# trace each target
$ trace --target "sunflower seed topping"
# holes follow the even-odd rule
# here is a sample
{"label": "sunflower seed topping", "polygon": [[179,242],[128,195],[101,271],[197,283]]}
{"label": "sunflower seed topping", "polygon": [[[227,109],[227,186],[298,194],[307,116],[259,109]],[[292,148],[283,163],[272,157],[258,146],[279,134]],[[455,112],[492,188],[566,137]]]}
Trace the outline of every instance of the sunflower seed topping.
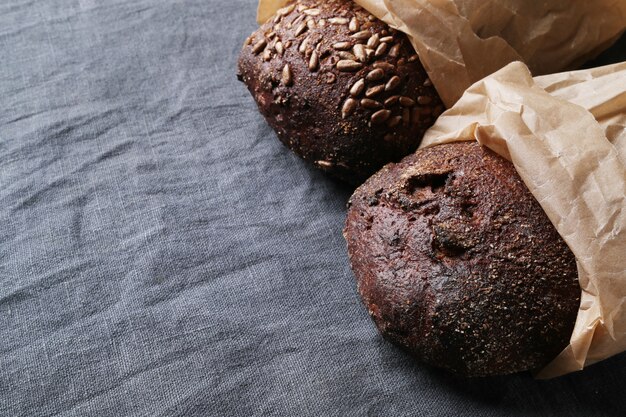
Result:
{"label": "sunflower seed topping", "polygon": [[375,34],[370,37],[369,38],[367,44],[368,47],[374,49],[378,46],[379,42],[379,38],[380,39],[378,34]]}
{"label": "sunflower seed topping", "polygon": [[319,59],[317,51],[314,50],[311,54],[308,65],[309,70],[312,71],[316,71],[319,65]]}
{"label": "sunflower seed topping", "polygon": [[333,48],[337,50],[342,50],[340,51],[348,50],[352,47],[351,43],[346,41],[341,41],[343,42],[337,42],[332,45]]}
{"label": "sunflower seed topping", "polygon": [[305,54],[305,53],[307,49],[308,43],[310,39],[309,37],[306,37],[301,43],[298,49],[298,50],[301,54]]}
{"label": "sunflower seed topping", "polygon": [[367,62],[367,56],[364,45],[360,44],[356,44],[358,45],[354,45],[353,50],[354,54],[359,61],[365,63],[363,62]]}
{"label": "sunflower seed topping", "polygon": [[318,22],[318,26],[321,27],[325,27],[326,25],[326,20],[324,19],[320,19]]}
{"label": "sunflower seed topping", "polygon": [[409,97],[403,96],[402,95],[399,99],[400,105],[404,107],[412,107],[415,105],[415,101]]}
{"label": "sunflower seed topping", "polygon": [[391,91],[397,88],[400,84],[401,80],[399,76],[393,75],[388,81],[385,86],[385,91]]}
{"label": "sunflower seed topping", "polygon": [[286,86],[288,86],[292,85],[293,81],[291,70],[288,64],[285,64],[282,71],[282,75],[281,79],[283,84]]}
{"label": "sunflower seed topping", "polygon": [[265,39],[261,39],[252,47],[252,51],[254,54],[258,54],[259,53],[266,47],[267,43]]}
{"label": "sunflower seed topping", "polygon": [[395,66],[387,62],[378,61],[373,64],[373,67],[382,69],[385,71],[393,71],[395,70]]}
{"label": "sunflower seed topping", "polygon": [[417,100],[420,105],[427,105],[431,103],[432,102],[432,98],[428,96],[418,96]]}
{"label": "sunflower seed topping", "polygon": [[299,36],[304,33],[307,29],[308,28],[306,23],[303,22],[297,27],[295,31],[295,35],[296,37]]}
{"label": "sunflower seed topping", "polygon": [[380,42],[386,42],[384,43],[391,42],[393,41],[393,36],[385,36],[381,38],[380,37]]}
{"label": "sunflower seed topping", "polygon": [[306,22],[308,29],[310,29],[312,30],[316,28],[316,24],[314,20],[312,19],[308,19]]}
{"label": "sunflower seed topping", "polygon": [[303,13],[309,16],[317,16],[319,15],[321,11],[320,10],[315,8],[310,8],[312,9],[307,9],[303,11]]}
{"label": "sunflower seed topping", "polygon": [[286,15],[290,13],[294,10],[296,6],[295,4],[292,4],[288,6],[282,8],[277,11],[277,14],[282,16]]}
{"label": "sunflower seed topping", "polygon": [[367,109],[378,109],[382,107],[381,103],[375,100],[369,99],[370,98],[365,98],[360,101],[361,106]]}
{"label": "sunflower seed topping", "polygon": [[408,62],[412,63],[413,62],[417,61],[419,58],[417,54],[415,54],[413,55],[408,58]]}
{"label": "sunflower seed topping", "polygon": [[353,17],[350,21],[348,27],[350,32],[357,32],[359,29],[359,24],[357,19],[355,18],[357,17]]}
{"label": "sunflower seed topping", "polygon": [[333,17],[328,19],[328,21],[332,24],[337,24],[341,25],[346,24],[350,21],[346,18],[342,17]]}
{"label": "sunflower seed topping", "polygon": [[270,61],[272,57],[271,49],[267,48],[269,49],[265,49],[263,53],[263,60],[266,61]]}
{"label": "sunflower seed topping", "polygon": [[397,94],[386,99],[384,103],[385,107],[389,107],[394,105],[398,101],[399,97]]}
{"label": "sunflower seed topping", "polygon": [[338,55],[341,59],[356,60],[358,59],[351,53],[346,51],[340,51],[339,50]]}
{"label": "sunflower seed topping", "polygon": [[386,52],[388,48],[388,44],[384,42],[381,42],[378,46],[375,51],[375,57],[379,57],[383,56]]}
{"label": "sunflower seed topping", "polygon": [[365,80],[361,78],[356,82],[354,84],[349,91],[351,96],[356,97],[358,97],[363,91],[365,87]]}
{"label": "sunflower seed topping", "polygon": [[371,71],[366,75],[366,80],[369,81],[377,81],[383,78],[384,76],[384,71],[381,69],[375,69]]}
{"label": "sunflower seed topping", "polygon": [[367,98],[371,98],[376,96],[384,91],[384,86],[382,85],[378,85],[368,89],[365,94]]}
{"label": "sunflower seed topping", "polygon": [[345,118],[344,119],[352,114],[353,114],[357,107],[358,103],[357,101],[351,98],[348,98],[344,103],[342,107],[342,118]]}
{"label": "sunflower seed topping", "polygon": [[391,112],[390,110],[382,109],[372,114],[371,119],[372,124],[381,124],[385,122],[391,116]]}
{"label": "sunflower seed topping", "polygon": [[400,49],[400,44],[396,44],[390,49],[389,54],[389,56],[393,58],[394,58],[398,57]]}
{"label": "sunflower seed topping", "polygon": [[275,45],[276,52],[281,56],[283,56],[284,52],[284,50],[282,42],[278,41],[277,41]]}
{"label": "sunflower seed topping", "polygon": [[322,168],[331,168],[333,167],[333,163],[329,161],[323,160],[314,161],[316,162],[314,163]]}
{"label": "sunflower seed topping", "polygon": [[353,72],[358,70],[362,68],[362,64],[359,62],[351,60],[341,60],[337,62],[336,66],[339,71],[346,72]]}
{"label": "sunflower seed topping", "polygon": [[367,30],[363,30],[353,34],[351,37],[358,40],[366,40],[370,38],[371,34],[371,32]]}

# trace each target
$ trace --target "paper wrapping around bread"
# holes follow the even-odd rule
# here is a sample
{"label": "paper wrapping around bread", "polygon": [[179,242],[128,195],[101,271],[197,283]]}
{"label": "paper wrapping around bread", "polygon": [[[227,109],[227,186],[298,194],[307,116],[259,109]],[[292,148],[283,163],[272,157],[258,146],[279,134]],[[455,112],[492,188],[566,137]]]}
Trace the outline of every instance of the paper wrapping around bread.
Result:
{"label": "paper wrapping around bread", "polygon": [[455,105],[443,114],[425,136],[421,147],[462,140],[476,140],[512,161],[521,177],[576,257],[582,294],[580,307],[569,346],[551,363],[537,374],[541,378],[548,378],[572,372],[626,350],[626,63],[593,69],[532,78],[528,68],[520,62],[516,62],[472,85]]}
{"label": "paper wrapping around bread", "polygon": [[[457,101],[467,87],[511,62],[519,60],[525,62],[534,74],[546,74],[575,68],[611,45],[626,28],[626,0],[545,0],[540,2],[525,0],[354,0],[360,5],[392,27],[401,30],[408,35],[424,66],[444,102],[449,107]],[[277,9],[287,4],[289,0],[259,0],[257,21],[262,24],[273,15]]]}

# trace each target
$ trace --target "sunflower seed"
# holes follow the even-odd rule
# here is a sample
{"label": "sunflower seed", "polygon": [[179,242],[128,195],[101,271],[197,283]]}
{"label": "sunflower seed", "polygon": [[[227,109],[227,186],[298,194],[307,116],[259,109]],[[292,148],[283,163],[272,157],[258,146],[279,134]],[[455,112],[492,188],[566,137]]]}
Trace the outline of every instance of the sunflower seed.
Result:
{"label": "sunflower seed", "polygon": [[300,12],[302,12],[307,9],[308,9],[308,6],[300,4],[300,5],[297,6],[297,10]]}
{"label": "sunflower seed", "polygon": [[399,99],[400,105],[404,107],[412,107],[415,105],[415,101],[409,97],[403,96],[402,95]]}
{"label": "sunflower seed", "polygon": [[324,19],[320,19],[318,22],[318,26],[321,27],[325,27],[326,25],[326,20]]}
{"label": "sunflower seed", "polygon": [[282,71],[282,82],[285,86],[289,86],[292,85],[293,81],[291,70],[288,64],[285,64]]}
{"label": "sunflower seed", "polygon": [[380,41],[379,40],[380,38],[378,34],[375,34],[368,38],[367,45],[370,48],[375,49],[378,45]]}
{"label": "sunflower seed", "polygon": [[274,31],[270,31],[270,32],[266,34],[266,37],[271,40],[276,36],[276,33]]}
{"label": "sunflower seed", "polygon": [[357,107],[358,103],[357,101],[351,98],[348,98],[344,103],[342,107],[342,118],[345,118],[344,119],[352,114],[353,114]]}
{"label": "sunflower seed", "polygon": [[400,77],[393,75],[388,81],[385,86],[385,91],[391,91],[397,88],[399,85],[401,81]]}
{"label": "sunflower seed", "polygon": [[387,126],[391,128],[393,128],[395,127],[401,122],[402,118],[401,116],[393,116],[395,117],[391,117],[387,122]]}
{"label": "sunflower seed", "polygon": [[336,77],[335,74],[329,72],[329,73],[326,74],[327,79],[326,82],[327,84],[331,84],[335,82],[336,81]]}
{"label": "sunflower seed", "polygon": [[246,38],[244,42],[244,46],[247,46],[251,44],[252,42],[252,36],[250,36]]}
{"label": "sunflower seed", "polygon": [[382,85],[378,85],[368,89],[365,94],[366,97],[369,98],[375,97],[377,95],[383,92],[384,90],[384,86]]}
{"label": "sunflower seed", "polygon": [[374,57],[375,51],[372,49],[368,47],[366,47],[365,50],[367,60],[369,61]]}
{"label": "sunflower seed", "polygon": [[274,18],[273,23],[280,23],[280,20],[281,22],[283,16],[281,14],[277,14]]}
{"label": "sunflower seed", "polygon": [[283,56],[284,52],[284,50],[282,42],[278,41],[277,41],[275,45],[275,48],[277,52],[280,56]]}
{"label": "sunflower seed", "polygon": [[391,64],[386,62],[378,61],[373,64],[373,67],[383,69],[383,70],[388,72],[393,71],[395,70],[395,66]]}
{"label": "sunflower seed", "polygon": [[382,109],[372,114],[371,119],[372,124],[381,124],[385,122],[391,116],[391,112],[390,110]]}
{"label": "sunflower seed", "polygon": [[331,168],[333,167],[333,163],[329,161],[321,160],[317,160],[319,161],[315,161],[315,164],[322,168]]}
{"label": "sunflower seed", "polygon": [[395,44],[390,50],[389,52],[389,56],[393,58],[394,58],[398,57],[400,50],[400,44]]}
{"label": "sunflower seed", "polygon": [[320,10],[315,8],[313,8],[309,9],[303,10],[303,13],[310,16],[317,16],[319,15],[321,11]]}
{"label": "sunflower seed", "polygon": [[404,108],[402,114],[402,122],[405,127],[409,125],[410,124],[411,116],[411,112],[409,108]]}
{"label": "sunflower seed", "polygon": [[376,17],[370,14],[367,18],[368,18],[368,20],[372,22],[376,20]]}
{"label": "sunflower seed", "polygon": [[384,103],[385,107],[389,107],[394,105],[398,101],[399,97],[397,94],[386,99]]}
{"label": "sunflower seed", "polygon": [[388,48],[388,44],[383,42],[381,42],[375,51],[375,57],[379,57],[383,56],[386,52]]}
{"label": "sunflower seed", "polygon": [[269,49],[265,49],[263,53],[263,59],[264,61],[268,61],[271,60],[272,56],[271,50],[268,48]]}
{"label": "sunflower seed", "polygon": [[366,80],[369,81],[377,81],[383,78],[384,76],[384,71],[381,69],[375,69],[371,71],[366,75]]}
{"label": "sunflower seed", "polygon": [[346,72],[351,72],[356,71],[362,68],[362,64],[356,61],[350,60],[341,60],[337,62],[336,66],[339,71]]}
{"label": "sunflower seed", "polygon": [[295,35],[296,37],[299,36],[304,33],[307,29],[308,28],[306,23],[303,22],[297,27],[295,31]]}
{"label": "sunflower seed", "polygon": [[418,96],[417,100],[420,105],[427,105],[431,103],[432,102],[432,98],[428,96]]}
{"label": "sunflower seed", "polygon": [[338,42],[333,44],[332,47],[337,50],[349,50],[351,47],[352,46],[350,42],[344,41],[342,42]]}
{"label": "sunflower seed", "polygon": [[282,16],[286,15],[290,13],[294,10],[296,6],[295,4],[291,4],[291,5],[284,7],[278,10],[277,13],[278,14]]}
{"label": "sunflower seed", "polygon": [[417,61],[419,58],[417,54],[415,54],[413,55],[408,58],[408,62],[412,63],[413,62]]}
{"label": "sunflower seed", "polygon": [[310,37],[306,37],[301,43],[298,49],[298,50],[301,54],[305,54],[306,52],[306,51]]}
{"label": "sunflower seed", "polygon": [[359,29],[359,24],[357,19],[355,18],[357,17],[353,17],[350,21],[348,27],[350,32],[357,32]]}
{"label": "sunflower seed", "polygon": [[343,25],[341,24],[346,24],[350,21],[346,18],[342,17],[333,17],[328,19],[328,21],[332,24],[338,24]]}
{"label": "sunflower seed", "polygon": [[308,67],[310,71],[316,71],[319,65],[319,59],[317,51],[314,50],[311,54],[311,56],[309,62]]}
{"label": "sunflower seed", "polygon": [[380,37],[380,42],[386,42],[384,43],[391,42],[393,41],[393,36],[385,36],[381,38]]}
{"label": "sunflower seed", "polygon": [[381,103],[377,101],[367,98],[360,100],[360,102],[361,106],[367,109],[378,109],[382,107]]}
{"label": "sunflower seed", "polygon": [[316,24],[314,20],[310,19],[306,21],[307,27],[312,30],[316,28]]}
{"label": "sunflower seed", "polygon": [[353,50],[354,54],[360,62],[367,62],[367,56],[364,45],[360,44],[356,44],[358,45],[354,45]]}
{"label": "sunflower seed", "polygon": [[288,48],[291,47],[292,43],[291,39],[290,41],[289,39],[288,41],[286,41],[284,46],[286,47],[284,48]]}
{"label": "sunflower seed", "polygon": [[297,25],[304,20],[305,16],[306,15],[300,14],[302,15],[298,15],[290,24],[294,26]]}
{"label": "sunflower seed", "polygon": [[254,54],[258,54],[259,53],[266,47],[267,43],[265,39],[261,39],[252,47],[252,51]]}
{"label": "sunflower seed", "polygon": [[424,81],[423,86],[428,87],[432,86],[433,85],[431,80],[429,79],[431,78],[428,78]]}
{"label": "sunflower seed", "polygon": [[365,87],[365,80],[361,78],[361,79],[354,83],[349,92],[351,96],[356,97],[358,97],[363,91]]}
{"label": "sunflower seed", "polygon": [[367,30],[363,30],[353,34],[353,35],[350,36],[354,39],[361,40],[366,40],[370,38],[371,34],[371,32]]}
{"label": "sunflower seed", "polygon": [[355,60],[356,60],[356,58],[352,53],[345,51],[338,51],[337,55],[342,59]]}

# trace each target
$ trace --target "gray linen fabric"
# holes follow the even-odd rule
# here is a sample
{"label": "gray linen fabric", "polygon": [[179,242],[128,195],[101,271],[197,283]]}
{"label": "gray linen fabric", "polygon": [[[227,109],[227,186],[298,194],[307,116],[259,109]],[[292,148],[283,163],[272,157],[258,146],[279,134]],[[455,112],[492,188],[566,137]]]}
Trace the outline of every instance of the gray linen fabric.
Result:
{"label": "gray linen fabric", "polygon": [[[214,1],[116,0],[5,0],[0,3],[0,416],[449,416],[623,416],[626,405],[626,356],[622,355],[574,375],[550,381],[535,381],[527,374],[467,381],[419,364],[380,338],[357,297],[341,233],[349,189],[304,164],[280,145],[235,74],[236,56],[245,37],[254,29],[255,0]],[[626,59],[621,51],[614,59]]]}

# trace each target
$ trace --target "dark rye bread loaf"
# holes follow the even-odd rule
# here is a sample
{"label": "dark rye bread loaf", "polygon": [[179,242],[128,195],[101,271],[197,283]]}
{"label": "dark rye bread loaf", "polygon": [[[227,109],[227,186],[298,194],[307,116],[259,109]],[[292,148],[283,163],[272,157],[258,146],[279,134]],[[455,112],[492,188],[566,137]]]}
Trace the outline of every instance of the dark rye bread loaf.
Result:
{"label": "dark rye bread loaf", "polygon": [[510,162],[474,142],[464,142],[423,149],[395,164],[389,164],[355,191],[351,198],[344,235],[347,241],[351,263],[363,301],[381,333],[389,340],[403,347],[425,362],[468,376],[498,375],[540,368],[556,357],[568,343],[576,319],[580,295],[575,258],[526,187]]}
{"label": "dark rye bread loaf", "polygon": [[301,0],[282,9],[247,39],[240,55],[238,76],[247,86],[257,103],[260,111],[285,145],[306,160],[348,182],[359,184],[389,161],[397,161],[417,148],[425,131],[445,108],[406,36],[392,29],[349,0],[319,1]]}

